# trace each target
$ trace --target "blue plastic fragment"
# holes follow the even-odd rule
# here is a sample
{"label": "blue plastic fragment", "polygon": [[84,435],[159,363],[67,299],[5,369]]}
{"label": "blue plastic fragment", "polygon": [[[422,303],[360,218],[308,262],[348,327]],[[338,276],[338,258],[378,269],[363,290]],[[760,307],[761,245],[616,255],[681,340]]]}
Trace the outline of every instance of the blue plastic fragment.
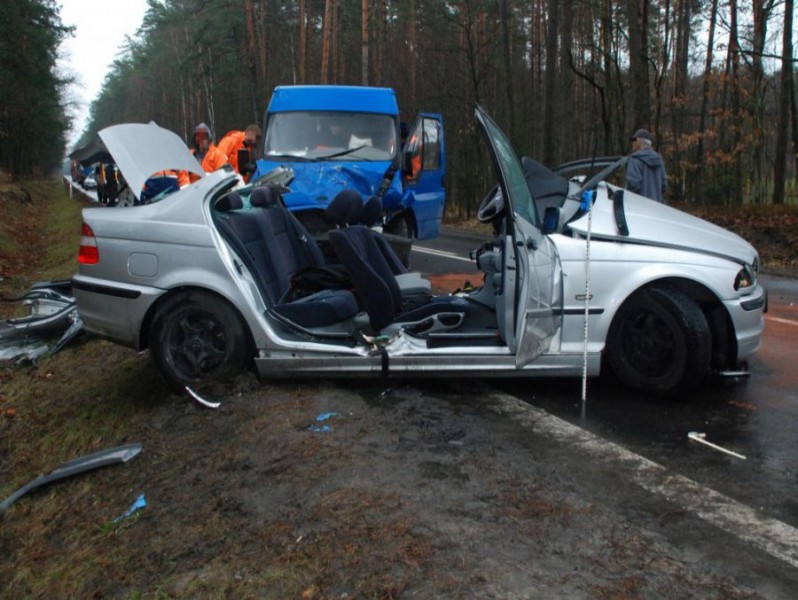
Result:
{"label": "blue plastic fragment", "polygon": [[[323,422],[334,417],[340,416],[340,413],[334,412],[328,413],[321,413],[315,418],[316,422]],[[320,427],[312,424],[307,428],[312,432],[328,432],[332,431],[332,427],[326,424]]]}
{"label": "blue plastic fragment", "polygon": [[321,427],[311,425],[307,428],[312,432],[327,432],[332,431],[332,429],[329,425],[325,425]]}
{"label": "blue plastic fragment", "polygon": [[340,414],[336,412],[331,412],[329,413],[322,413],[317,416],[316,419],[317,422],[322,422],[329,419],[333,417],[340,416]]}
{"label": "blue plastic fragment", "polygon": [[144,494],[141,494],[135,501],[127,512],[113,520],[114,524],[119,521],[130,516],[139,510],[147,506],[146,498]]}
{"label": "blue plastic fragment", "polygon": [[583,192],[581,197],[580,210],[586,212],[590,209],[593,199],[595,196],[595,190],[589,190]]}

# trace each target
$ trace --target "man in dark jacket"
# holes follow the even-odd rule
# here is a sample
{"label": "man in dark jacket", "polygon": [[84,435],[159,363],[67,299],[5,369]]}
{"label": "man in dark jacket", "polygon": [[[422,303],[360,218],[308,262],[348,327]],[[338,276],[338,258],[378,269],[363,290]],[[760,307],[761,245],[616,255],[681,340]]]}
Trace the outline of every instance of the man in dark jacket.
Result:
{"label": "man in dark jacket", "polygon": [[636,193],[664,203],[664,192],[667,186],[667,178],[663,158],[652,147],[651,134],[645,129],[639,129],[629,138],[632,143],[632,153],[627,164],[626,177],[626,188]]}

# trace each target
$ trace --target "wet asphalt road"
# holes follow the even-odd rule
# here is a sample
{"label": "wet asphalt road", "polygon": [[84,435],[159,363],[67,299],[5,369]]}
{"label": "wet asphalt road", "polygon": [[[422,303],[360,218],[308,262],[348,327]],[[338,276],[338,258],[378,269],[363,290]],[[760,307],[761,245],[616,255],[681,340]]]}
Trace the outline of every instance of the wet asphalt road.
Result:
{"label": "wet asphalt road", "polygon": [[[760,517],[774,519],[798,529],[798,371],[795,367],[798,353],[798,281],[763,276],[763,280],[769,292],[770,309],[766,317],[766,329],[762,347],[750,364],[751,377],[735,381],[715,379],[691,397],[674,400],[657,398],[625,390],[609,377],[589,380],[586,403],[581,403],[581,381],[573,380],[500,381],[495,384],[498,389],[658,464],[707,488],[719,492],[756,511]],[[461,259],[480,244],[482,237],[447,231],[437,240],[416,242],[411,267],[428,274],[458,273],[453,280],[464,280],[477,272],[469,262]],[[688,439],[688,432],[704,433],[707,441],[746,457],[741,459]]]}

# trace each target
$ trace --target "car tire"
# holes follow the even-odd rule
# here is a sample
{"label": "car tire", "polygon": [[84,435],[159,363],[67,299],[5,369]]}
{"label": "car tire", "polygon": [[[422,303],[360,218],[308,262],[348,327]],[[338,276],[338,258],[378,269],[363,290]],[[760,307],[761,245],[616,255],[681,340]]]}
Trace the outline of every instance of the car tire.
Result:
{"label": "car tire", "polygon": [[400,214],[385,225],[384,232],[386,237],[402,263],[408,269],[410,269],[410,265],[413,235],[410,222],[405,214]]}
{"label": "car tire", "polygon": [[394,235],[406,238],[411,238],[412,236],[410,224],[405,214],[403,213],[393,218],[391,221],[386,224],[385,232]]}
{"label": "car tire", "polygon": [[208,292],[192,290],[177,293],[169,298],[157,309],[150,332],[150,353],[156,365],[172,387],[176,390],[182,390],[184,386],[213,381],[225,381],[240,373],[247,364],[250,346],[244,323],[235,309],[226,301]]}
{"label": "car tire", "polygon": [[650,287],[634,294],[623,304],[614,318],[607,337],[606,354],[610,367],[621,382],[629,387],[662,395],[671,395],[691,389],[705,378],[709,369],[712,345],[710,329],[706,317],[694,300],[673,286]]}

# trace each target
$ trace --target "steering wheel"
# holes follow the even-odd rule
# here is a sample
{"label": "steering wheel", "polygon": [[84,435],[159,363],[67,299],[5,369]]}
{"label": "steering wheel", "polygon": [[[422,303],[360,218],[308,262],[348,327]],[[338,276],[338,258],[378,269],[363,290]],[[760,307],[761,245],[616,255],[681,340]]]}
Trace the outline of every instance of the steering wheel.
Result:
{"label": "steering wheel", "polygon": [[477,215],[477,220],[481,223],[488,224],[504,215],[505,207],[505,202],[502,191],[499,184],[495,184],[481,202],[478,208]]}

